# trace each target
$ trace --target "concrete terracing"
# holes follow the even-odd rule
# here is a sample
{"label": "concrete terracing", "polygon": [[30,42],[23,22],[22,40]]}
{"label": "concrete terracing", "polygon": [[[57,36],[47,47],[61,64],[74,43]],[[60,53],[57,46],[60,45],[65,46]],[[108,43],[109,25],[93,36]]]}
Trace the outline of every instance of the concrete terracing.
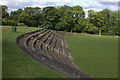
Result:
{"label": "concrete terracing", "polygon": [[17,38],[17,43],[18,47],[22,49],[24,51],[31,57],[39,62],[45,66],[53,70],[61,73],[65,75],[70,78],[91,78],[88,76],[79,69],[74,63],[72,58],[65,41],[64,39],[64,35],[61,33],[57,31],[57,32],[52,30],[42,29],[40,30],[39,30],[32,32],[24,34],[18,37]]}

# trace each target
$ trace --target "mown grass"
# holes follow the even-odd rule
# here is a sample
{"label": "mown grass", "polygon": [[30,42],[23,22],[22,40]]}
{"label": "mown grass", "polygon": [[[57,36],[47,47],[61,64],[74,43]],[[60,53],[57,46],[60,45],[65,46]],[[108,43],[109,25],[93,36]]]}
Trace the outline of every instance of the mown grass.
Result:
{"label": "mown grass", "polygon": [[[39,63],[32,59],[25,53],[20,49],[18,48],[16,44],[16,40],[17,36],[21,35],[21,34],[25,33],[25,28],[23,27],[19,27],[17,28],[17,32],[12,32],[11,29],[12,31],[11,27],[4,27],[3,25],[2,30],[2,44],[3,42],[2,47],[2,63],[3,61],[2,67],[3,75],[2,73],[3,78],[64,78],[66,77],[60,74],[60,73],[53,71],[52,70],[45,67]],[[39,29],[40,28],[36,28],[30,27],[32,28],[26,28],[26,32],[34,31]]]}
{"label": "mown grass", "polygon": [[[118,73],[118,39],[117,37],[109,36],[99,36],[81,35],[72,35],[70,36],[66,36],[65,38],[67,42],[68,46],[73,58],[76,65],[84,72],[90,76],[94,78],[116,78]],[[3,56],[2,54],[3,60],[3,66],[2,64],[3,70],[3,78],[66,78],[66,77],[45,67],[29,57],[29,56],[16,46],[16,37],[24,33],[25,33],[25,28],[23,27],[18,27],[18,29],[16,33],[11,31],[12,30],[11,27],[3,27],[2,41],[3,45],[2,43]],[[34,31],[34,30],[38,30],[40,28],[36,28],[30,27],[32,28],[27,28],[26,32]]]}
{"label": "mown grass", "polygon": [[94,78],[117,78],[118,76],[118,39],[117,37],[109,36],[98,36],[82,35],[72,35],[70,36],[66,36],[65,38],[67,42],[68,46],[73,58],[74,58],[74,61],[77,66],[84,72],[90,76]]}

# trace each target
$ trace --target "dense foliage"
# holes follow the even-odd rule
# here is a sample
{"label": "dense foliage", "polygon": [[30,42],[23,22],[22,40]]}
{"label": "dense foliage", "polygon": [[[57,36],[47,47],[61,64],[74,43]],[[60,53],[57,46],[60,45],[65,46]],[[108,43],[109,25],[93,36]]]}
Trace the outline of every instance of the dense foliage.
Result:
{"label": "dense foliage", "polygon": [[57,7],[53,7],[51,6],[45,7],[42,9],[38,7],[27,7],[23,9],[25,10],[19,9],[16,11],[9,12],[11,13],[9,15],[8,11],[8,7],[4,5],[2,5],[2,25],[9,25],[24,26],[26,25],[30,27],[32,26],[36,27],[41,26],[41,27],[50,29],[66,31],[73,32],[87,33],[94,34],[100,34],[101,31],[103,33],[101,34],[118,35],[118,15],[117,11],[111,11],[107,9],[101,10],[103,11],[96,12],[93,10],[92,9],[88,11],[88,16],[89,17],[85,18],[85,13],[82,7],[78,5],[72,7],[64,5],[65,6]]}

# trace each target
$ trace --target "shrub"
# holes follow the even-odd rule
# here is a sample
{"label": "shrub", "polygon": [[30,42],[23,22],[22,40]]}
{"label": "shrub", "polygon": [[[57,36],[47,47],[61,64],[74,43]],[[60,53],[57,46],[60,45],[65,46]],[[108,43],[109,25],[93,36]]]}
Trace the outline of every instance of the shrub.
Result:
{"label": "shrub", "polygon": [[7,18],[3,18],[5,19],[2,19],[2,25],[10,25],[8,23],[8,19]]}
{"label": "shrub", "polygon": [[11,26],[17,26],[18,24],[18,22],[14,20],[8,20],[8,24]]}
{"label": "shrub", "polygon": [[18,23],[18,26],[25,26],[25,24],[23,23]]}
{"label": "shrub", "polygon": [[42,27],[46,28],[47,29],[51,29],[52,28],[52,24],[50,22],[46,21],[44,21],[42,25]]}

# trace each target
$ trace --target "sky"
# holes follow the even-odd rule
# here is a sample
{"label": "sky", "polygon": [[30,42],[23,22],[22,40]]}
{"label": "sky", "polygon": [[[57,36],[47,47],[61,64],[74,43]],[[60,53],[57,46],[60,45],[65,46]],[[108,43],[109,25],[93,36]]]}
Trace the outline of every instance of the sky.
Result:
{"label": "sky", "polygon": [[54,7],[59,6],[67,5],[70,6],[74,6],[78,5],[82,7],[83,7],[84,10],[87,16],[88,13],[86,12],[91,9],[95,10],[96,11],[100,11],[107,8],[108,9],[110,9],[112,11],[117,11],[118,9],[118,3],[120,0],[0,0],[0,5],[7,5],[8,7],[8,11],[10,12],[16,10],[20,8],[22,8],[22,9],[26,7],[31,7],[29,6],[34,7],[38,7],[43,8],[47,6],[56,6]]}

